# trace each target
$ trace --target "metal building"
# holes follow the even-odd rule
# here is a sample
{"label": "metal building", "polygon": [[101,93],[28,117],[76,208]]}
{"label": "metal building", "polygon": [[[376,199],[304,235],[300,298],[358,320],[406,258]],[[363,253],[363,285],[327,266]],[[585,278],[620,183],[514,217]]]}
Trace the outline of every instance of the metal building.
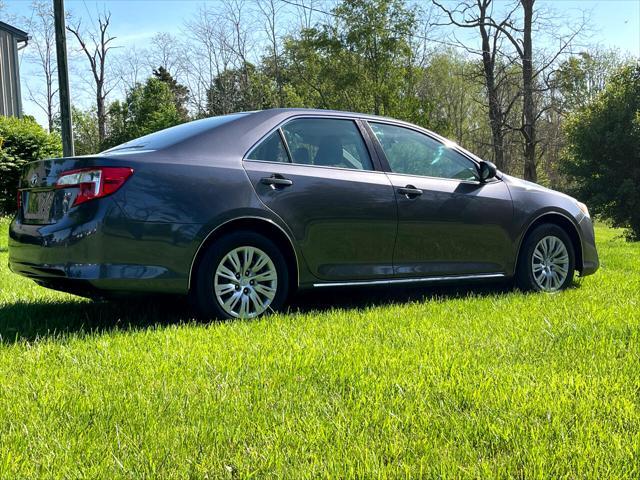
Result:
{"label": "metal building", "polygon": [[18,51],[26,46],[29,38],[27,33],[8,24],[0,21],[0,115],[9,116],[22,116],[22,105],[20,85],[19,66],[19,60]]}

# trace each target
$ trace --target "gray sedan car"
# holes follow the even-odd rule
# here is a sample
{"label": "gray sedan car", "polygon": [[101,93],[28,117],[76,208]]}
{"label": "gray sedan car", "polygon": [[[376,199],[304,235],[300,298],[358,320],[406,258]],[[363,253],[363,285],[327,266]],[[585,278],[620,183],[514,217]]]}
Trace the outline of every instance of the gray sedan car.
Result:
{"label": "gray sedan car", "polygon": [[555,292],[571,285],[575,270],[584,276],[594,273],[599,266],[592,223],[586,206],[569,196],[502,174],[492,165],[428,130],[397,120],[347,112],[298,109],[279,109],[226,115],[191,122],[139,138],[96,155],[35,161],[25,168],[18,191],[18,212],[10,227],[9,268],[47,287],[97,297],[139,293],[188,294],[204,316],[223,318],[250,318],[283,306],[297,289],[501,279],[513,278],[522,289]]}

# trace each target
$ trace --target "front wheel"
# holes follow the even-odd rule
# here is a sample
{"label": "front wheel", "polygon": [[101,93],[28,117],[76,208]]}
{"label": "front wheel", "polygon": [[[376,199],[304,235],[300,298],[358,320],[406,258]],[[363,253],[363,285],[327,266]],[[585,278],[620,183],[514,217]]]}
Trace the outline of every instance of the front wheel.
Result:
{"label": "front wheel", "polygon": [[196,307],[203,316],[221,318],[255,318],[266,312],[279,309],[285,302],[288,292],[288,272],[285,260],[279,250],[267,237],[251,232],[238,232],[224,236],[214,243],[205,254],[198,269],[193,295]]}
{"label": "front wheel", "polygon": [[551,293],[565,289],[572,283],[575,269],[575,254],[572,242],[567,233],[557,225],[551,224],[544,224],[535,228],[526,238],[522,247],[516,275],[517,284],[521,289],[540,291]]}

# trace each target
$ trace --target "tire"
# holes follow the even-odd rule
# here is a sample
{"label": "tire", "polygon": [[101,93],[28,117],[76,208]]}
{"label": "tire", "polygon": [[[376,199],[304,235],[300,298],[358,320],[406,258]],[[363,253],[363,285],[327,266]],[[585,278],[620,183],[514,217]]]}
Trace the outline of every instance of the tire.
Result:
{"label": "tire", "polygon": [[[191,300],[201,317],[222,319],[243,318],[255,318],[265,313],[280,309],[285,303],[288,296],[289,284],[289,274],[285,258],[275,244],[264,236],[248,231],[239,231],[224,236],[211,245],[204,255],[196,273],[194,286],[191,293]],[[251,270],[258,267],[257,271]]]}
{"label": "tire", "polygon": [[554,224],[542,224],[529,233],[523,242],[516,272],[516,284],[522,291],[541,291],[549,293],[557,292],[565,289],[572,284],[575,270],[575,252],[571,239],[564,229]]}

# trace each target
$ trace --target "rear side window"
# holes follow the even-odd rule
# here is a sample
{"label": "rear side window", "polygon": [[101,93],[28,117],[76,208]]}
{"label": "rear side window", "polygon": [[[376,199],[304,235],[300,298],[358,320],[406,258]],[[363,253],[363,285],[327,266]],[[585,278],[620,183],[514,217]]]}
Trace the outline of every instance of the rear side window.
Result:
{"label": "rear side window", "polygon": [[277,162],[290,162],[284,145],[278,130],[276,130],[254,149],[247,157],[247,159]]}
{"label": "rear side window", "polygon": [[372,162],[365,144],[355,122],[351,120],[335,119],[307,118],[292,120],[281,128],[292,156],[292,162],[297,164],[345,168],[363,170],[373,170]]}

